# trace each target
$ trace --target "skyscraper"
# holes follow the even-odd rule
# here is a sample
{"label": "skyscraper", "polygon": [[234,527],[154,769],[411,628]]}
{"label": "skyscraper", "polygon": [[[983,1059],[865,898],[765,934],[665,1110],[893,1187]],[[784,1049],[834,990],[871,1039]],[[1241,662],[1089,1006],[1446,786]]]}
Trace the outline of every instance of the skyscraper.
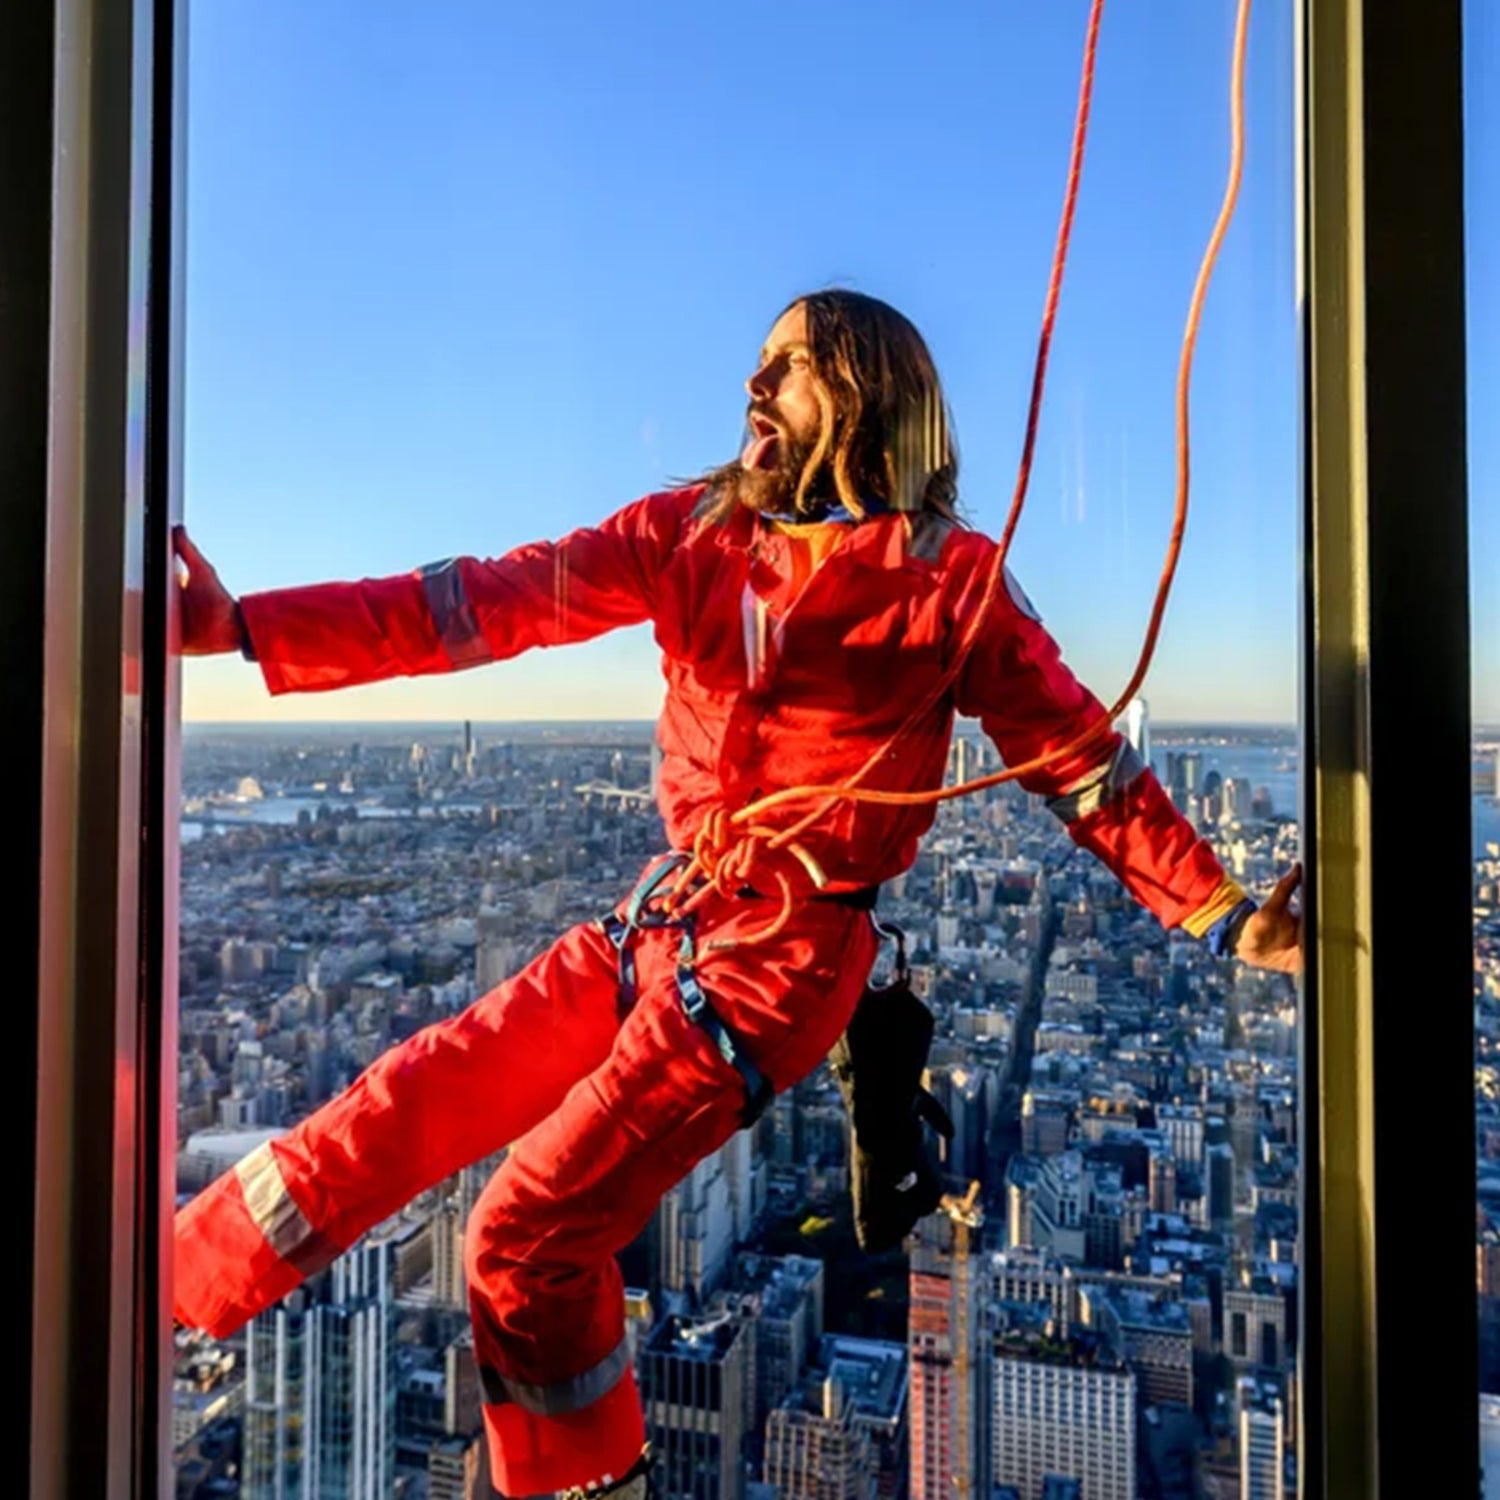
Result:
{"label": "skyscraper", "polygon": [[1205,1155],[1205,1170],[1208,1204],[1209,1225],[1214,1231],[1228,1236],[1232,1234],[1234,1225],[1235,1179],[1235,1158],[1231,1144],[1222,1141],[1207,1148]]}
{"label": "skyscraper", "polygon": [[1057,1255],[1081,1262],[1086,1260],[1086,1209],[1092,1193],[1091,1175],[1086,1168],[1081,1153],[1074,1149],[1043,1159],[1040,1165],[1032,1208],[1032,1243]]}
{"label": "skyscraper", "polygon": [[710,1318],[693,1320],[671,1315],[663,1319],[649,1337],[640,1359],[641,1385],[648,1435],[658,1454],[661,1492],[672,1500],[744,1500],[744,1474],[740,1455],[745,1434],[749,1350],[744,1323],[727,1311]]}
{"label": "skyscraper", "polygon": [[308,1289],[301,1288],[253,1319],[247,1330],[246,1381],[242,1493],[245,1500],[299,1500],[310,1493],[304,1486],[306,1423],[304,1411],[309,1316],[311,1311]]}
{"label": "skyscraper", "polygon": [[1073,1283],[1066,1272],[1066,1263],[1042,1250],[1014,1246],[987,1256],[986,1272],[989,1279],[986,1294],[1002,1304],[1044,1304],[1064,1331],[1070,1322]]}
{"label": "skyscraper", "polygon": [[462,1169],[445,1185],[443,1201],[433,1214],[431,1220],[433,1298],[442,1305],[462,1309],[468,1306],[464,1260],[464,1235],[466,1224],[479,1195],[506,1155],[502,1150]]}
{"label": "skyscraper", "polygon": [[476,919],[475,984],[477,993],[484,995],[513,973],[517,967],[517,944],[512,930],[514,918],[510,913],[498,910],[481,908]]}
{"label": "skyscraper", "polygon": [[443,1306],[462,1308],[467,1305],[465,1276],[463,1266],[463,1221],[456,1198],[449,1198],[434,1211],[431,1222],[434,1300]]}
{"label": "skyscraper", "polygon": [[778,1500],[875,1500],[874,1462],[867,1435],[855,1424],[855,1402],[836,1369],[826,1372],[769,1414],[766,1433],[765,1481],[776,1488]]}
{"label": "skyscraper", "polygon": [[1274,1385],[1245,1377],[1237,1381],[1236,1396],[1238,1415],[1240,1465],[1240,1500],[1283,1500],[1284,1447],[1282,1402]]}
{"label": "skyscraper", "polygon": [[1049,1156],[1066,1150],[1072,1122],[1073,1100],[1071,1096],[1030,1088],[1023,1094],[1021,1116],[1021,1150],[1028,1155]]}
{"label": "skyscraper", "polygon": [[434,1442],[428,1456],[428,1500],[487,1500],[494,1492],[489,1476],[485,1439],[480,1435],[471,1437],[445,1437]]}
{"label": "skyscraper", "polygon": [[841,1335],[825,1335],[820,1343],[818,1366],[832,1375],[853,1403],[852,1427],[869,1441],[876,1500],[894,1500],[906,1494],[909,1474],[909,1434],[908,1411],[909,1383],[907,1350],[900,1344]]}
{"label": "skyscraper", "polygon": [[1176,1158],[1167,1151],[1153,1150],[1150,1155],[1148,1165],[1149,1210],[1156,1213],[1174,1213],[1177,1207],[1176,1192]]}
{"label": "skyscraper", "polygon": [[333,1263],[326,1272],[253,1320],[247,1336],[247,1392],[243,1496],[248,1500],[382,1500],[393,1484],[396,1393],[395,1341],[392,1320],[394,1238],[377,1230]]}
{"label": "skyscraper", "polygon": [[1013,1155],[1007,1164],[1005,1177],[1007,1244],[1013,1248],[1034,1246],[1036,1242],[1033,1222],[1037,1181],[1040,1170],[1040,1159],[1024,1155]]}
{"label": "skyscraper", "polygon": [[693,1312],[702,1307],[706,1294],[724,1281],[735,1240],[735,1211],[723,1147],[696,1164],[681,1181],[664,1196],[657,1211],[661,1227],[660,1244],[660,1282],[664,1297],[679,1313]]}
{"label": "skyscraper", "polygon": [[977,1253],[966,1253],[954,1223],[938,1215],[921,1221],[912,1245],[908,1331],[911,1396],[910,1500],[949,1500],[958,1485],[975,1496],[987,1493],[983,1468],[987,1414],[984,1408],[980,1348],[982,1261]]}
{"label": "skyscraper", "polygon": [[1083,1500],[1133,1500],[1135,1493],[1135,1375],[1092,1334],[1063,1338],[1040,1329],[996,1333],[993,1354],[993,1477],[996,1484],[1013,1483],[1024,1497],[1039,1497],[1048,1476],[1079,1481]]}
{"label": "skyscraper", "polygon": [[1181,810],[1186,808],[1188,798],[1198,796],[1200,789],[1201,755],[1197,751],[1183,750],[1174,757],[1172,770],[1169,774],[1174,801]]}
{"label": "skyscraper", "polygon": [[955,734],[950,752],[951,764],[951,782],[955,785],[963,784],[978,775],[975,743],[964,734]]}
{"label": "skyscraper", "polygon": [[467,1437],[479,1434],[482,1429],[482,1392],[474,1350],[472,1329],[466,1328],[444,1350],[444,1424],[448,1435]]}
{"label": "skyscraper", "polygon": [[1224,1352],[1240,1371],[1256,1366],[1270,1370],[1282,1368],[1286,1355],[1286,1298],[1281,1289],[1270,1277],[1247,1268],[1242,1274],[1240,1286],[1225,1286],[1223,1297]]}
{"label": "skyscraper", "polygon": [[769,1413],[791,1393],[817,1349],[823,1332],[824,1266],[820,1260],[799,1256],[774,1257],[748,1252],[734,1258],[731,1295],[740,1306],[753,1310],[753,1396],[751,1402],[751,1425],[757,1434],[763,1433]]}
{"label": "skyscraper", "polygon": [[1195,1103],[1160,1104],[1156,1110],[1157,1128],[1166,1135],[1169,1149],[1179,1165],[1195,1170],[1202,1164],[1206,1130],[1203,1106]]}
{"label": "skyscraper", "polygon": [[1083,1321],[1108,1338],[1112,1351],[1135,1372],[1143,1406],[1175,1403],[1188,1408],[1193,1404],[1193,1337],[1190,1310],[1182,1301],[1127,1287],[1086,1284],[1080,1290],[1080,1302],[1085,1311]]}

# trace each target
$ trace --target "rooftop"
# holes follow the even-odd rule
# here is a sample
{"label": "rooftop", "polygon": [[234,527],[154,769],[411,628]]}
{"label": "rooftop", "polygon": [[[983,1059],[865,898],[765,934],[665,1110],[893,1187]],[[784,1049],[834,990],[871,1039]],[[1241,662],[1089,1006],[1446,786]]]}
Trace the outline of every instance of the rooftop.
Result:
{"label": "rooftop", "polygon": [[880,1419],[897,1420],[904,1409],[907,1386],[907,1359],[905,1347],[900,1344],[841,1335],[827,1335],[820,1341],[819,1362],[830,1378],[834,1378],[853,1399],[856,1410],[862,1415]]}
{"label": "rooftop", "polygon": [[671,1315],[663,1319],[651,1333],[646,1346],[650,1352],[668,1354],[675,1358],[712,1363],[723,1357],[739,1336],[739,1325],[733,1316],[726,1312],[711,1317],[694,1319]]}

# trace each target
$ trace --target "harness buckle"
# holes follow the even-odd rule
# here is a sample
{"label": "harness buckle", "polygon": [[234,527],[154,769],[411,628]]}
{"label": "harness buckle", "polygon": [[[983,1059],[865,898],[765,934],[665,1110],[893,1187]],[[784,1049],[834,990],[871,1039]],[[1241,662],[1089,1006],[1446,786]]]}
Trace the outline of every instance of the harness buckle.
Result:
{"label": "harness buckle", "polygon": [[633,937],[647,929],[681,928],[675,977],[679,1003],[686,1018],[704,1031],[725,1061],[740,1075],[747,1099],[740,1121],[747,1127],[758,1119],[774,1096],[774,1088],[748,1055],[730,1027],[718,1015],[696,973],[697,949],[693,914],[677,916],[647,910],[647,905],[668,876],[688,863],[688,855],[674,852],[664,857],[640,882],[626,904],[624,916],[610,911],[595,923],[617,951],[619,976],[619,1013],[622,1020],[634,1006],[637,997]]}

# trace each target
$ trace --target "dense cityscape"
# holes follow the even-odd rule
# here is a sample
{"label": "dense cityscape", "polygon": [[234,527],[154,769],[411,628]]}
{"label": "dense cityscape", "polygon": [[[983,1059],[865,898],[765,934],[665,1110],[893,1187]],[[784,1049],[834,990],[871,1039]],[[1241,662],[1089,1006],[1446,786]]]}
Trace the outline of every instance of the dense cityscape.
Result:
{"label": "dense cityscape", "polygon": [[[933,1138],[953,1200],[895,1252],[865,1256],[856,1246],[848,1199],[848,1136],[842,1101],[826,1067],[777,1099],[758,1123],[690,1171],[622,1258],[636,1367],[665,1500],[945,1500],[954,1493],[1007,1500],[1278,1500],[1295,1486],[1298,1233],[1297,993],[1291,980],[1211,957],[1200,942],[1161,929],[1067,836],[1038,799],[1008,785],[944,806],[910,873],[884,889],[880,916],[906,931],[914,986],[938,1019],[927,1081],[956,1124],[951,1143]],[[565,927],[611,908],[662,842],[648,724],[189,729],[184,748],[178,1190],[185,1198],[347,1085],[380,1052],[512,975]],[[439,1185],[229,1341],[178,1332],[174,1420],[180,1498],[489,1496],[463,1277],[461,1229],[494,1159]],[[1261,895],[1298,856],[1295,736],[1289,731],[1157,731],[1140,711],[1122,725],[1237,879]],[[1487,1389],[1500,1391],[1500,846],[1476,860],[1476,1004],[1480,1179],[1479,1284]],[[960,734],[949,765],[956,780],[996,766],[986,742]]]}

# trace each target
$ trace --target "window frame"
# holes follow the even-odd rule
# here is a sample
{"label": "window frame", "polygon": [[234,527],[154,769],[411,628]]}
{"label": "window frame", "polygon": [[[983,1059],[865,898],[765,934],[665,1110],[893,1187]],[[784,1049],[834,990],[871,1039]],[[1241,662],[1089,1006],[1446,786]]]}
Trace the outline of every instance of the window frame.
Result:
{"label": "window frame", "polygon": [[[1435,1474],[1478,1473],[1477,1337],[1472,1242],[1472,1020],[1469,1004],[1423,1008],[1423,1134],[1445,1148],[1423,1158],[1420,1200],[1411,1192],[1407,1116],[1411,946],[1438,993],[1471,984],[1468,745],[1470,733],[1466,479],[1461,0],[1301,0],[1297,14],[1303,351],[1302,829],[1307,862],[1308,964],[1302,1011],[1299,1489],[1304,1496],[1392,1496]],[[0,187],[6,204],[0,349],[0,495],[5,506],[0,685],[16,731],[17,849],[37,874],[10,907],[24,1003],[10,1040],[23,1061],[17,1138],[35,1163],[36,1195],[21,1212],[29,1254],[30,1478],[37,1496],[171,1494],[169,1247],[175,1139],[177,673],[172,651],[170,525],[180,511],[183,117],[187,6],[174,0],[30,0],[0,20]],[[1373,799],[1376,764],[1396,792]],[[1421,1297],[1406,1278],[1421,1263]]]}
{"label": "window frame", "polygon": [[[1298,1467],[1301,1492],[1335,1497],[1407,1494],[1439,1474],[1454,1495],[1478,1493],[1477,1307],[1473,1263],[1474,1164],[1468,559],[1461,0],[1303,0],[1299,18],[1303,384],[1302,834],[1307,865],[1308,946],[1302,1023],[1302,1259]],[[1417,968],[1430,992],[1465,1000],[1422,1008],[1422,1139],[1442,1143],[1422,1156],[1420,1214],[1412,1209],[1410,1014]],[[1385,768],[1388,797],[1373,798],[1376,766]],[[1434,1331],[1444,1334],[1441,1358],[1433,1359]],[[1410,1269],[1422,1266],[1419,1297]]]}

